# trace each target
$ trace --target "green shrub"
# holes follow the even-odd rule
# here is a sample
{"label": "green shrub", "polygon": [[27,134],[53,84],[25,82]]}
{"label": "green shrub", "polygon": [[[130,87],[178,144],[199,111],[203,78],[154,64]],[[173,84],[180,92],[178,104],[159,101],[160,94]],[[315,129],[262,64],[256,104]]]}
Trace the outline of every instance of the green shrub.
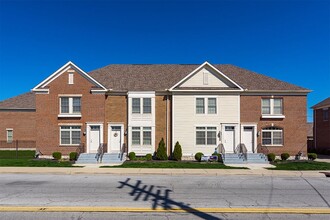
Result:
{"label": "green shrub", "polygon": [[218,162],[223,163],[222,156],[222,155],[218,153],[214,153],[211,155],[219,157],[218,158]]}
{"label": "green shrub", "polygon": [[173,155],[173,159],[177,161],[181,161],[182,157],[182,150],[181,146],[178,141],[177,141],[174,148]]}
{"label": "green shrub", "polygon": [[284,161],[288,159],[290,157],[289,153],[282,153],[281,155],[281,159]]}
{"label": "green shrub", "polygon": [[308,153],[308,160],[313,160],[317,159],[317,154],[315,153]]}
{"label": "green shrub", "polygon": [[159,160],[167,160],[168,158],[166,151],[164,139],[162,138],[160,142],[159,143],[158,148],[156,154],[156,158]]}
{"label": "green shrub", "polygon": [[76,152],[70,152],[69,157],[70,161],[76,161],[78,158],[78,153]]}
{"label": "green shrub", "polygon": [[128,156],[130,160],[136,160],[136,156],[135,152],[130,152]]}
{"label": "green shrub", "polygon": [[275,154],[274,153],[270,153],[268,154],[267,155],[268,161],[273,162],[275,159]]}
{"label": "green shrub", "polygon": [[197,152],[195,155],[195,161],[196,159],[199,163],[201,160],[202,156],[203,156],[205,155],[201,152]]}
{"label": "green shrub", "polygon": [[54,159],[59,160],[62,158],[62,153],[60,152],[53,152],[52,156],[53,156]]}
{"label": "green shrub", "polygon": [[146,156],[146,160],[149,161],[153,160],[152,159],[152,155],[151,154],[147,154]]}

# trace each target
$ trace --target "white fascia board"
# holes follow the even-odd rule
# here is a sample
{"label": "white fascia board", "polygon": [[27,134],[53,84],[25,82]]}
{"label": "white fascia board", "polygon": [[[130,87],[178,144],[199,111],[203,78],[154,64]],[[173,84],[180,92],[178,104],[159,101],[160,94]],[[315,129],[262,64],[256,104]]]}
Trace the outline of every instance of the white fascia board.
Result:
{"label": "white fascia board", "polygon": [[38,91],[42,90],[38,87],[40,87],[44,88],[46,86],[51,82],[54,80],[63,73],[67,71],[71,66],[76,69],[87,78],[97,85],[101,87],[103,91],[107,91],[107,90],[103,85],[98,82],[93,78],[81,69],[76,65],[73,62],[69,61],[64,65],[48,77],[32,89],[32,91]]}
{"label": "white fascia board", "polygon": [[173,92],[197,92],[201,93],[206,92],[235,92],[240,93],[243,91],[239,90],[176,90]]}
{"label": "white fascia board", "polygon": [[129,98],[130,98],[134,97],[133,98],[137,97],[135,98],[151,97],[155,97],[155,91],[129,91],[127,94]]}
{"label": "white fascia board", "polygon": [[244,91],[244,89],[239,85],[235,82],[220,71],[212,65],[206,61],[205,62],[189,74],[177,83],[172,87],[169,90],[169,91],[173,91],[173,89],[189,78],[194,74],[203,68],[203,67],[208,66],[216,72],[222,76],[230,82],[232,83],[240,89],[240,91]]}

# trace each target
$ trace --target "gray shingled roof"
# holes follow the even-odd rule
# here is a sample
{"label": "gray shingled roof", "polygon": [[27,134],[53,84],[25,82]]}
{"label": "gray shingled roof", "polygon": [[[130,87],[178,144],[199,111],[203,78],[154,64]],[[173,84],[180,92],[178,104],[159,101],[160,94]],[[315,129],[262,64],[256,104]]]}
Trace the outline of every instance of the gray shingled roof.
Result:
{"label": "gray shingled roof", "polygon": [[313,106],[311,107],[315,109],[317,108],[320,108],[328,106],[330,106],[330,97],[329,97],[324,100],[320,102]]}
{"label": "gray shingled roof", "polygon": [[[188,65],[186,64],[159,64],[141,65],[121,64],[123,65],[114,64],[89,72],[90,75],[106,87],[115,91],[164,91],[165,89],[169,89],[194,70],[200,66],[195,64]],[[232,65],[212,65],[224,74],[241,86],[243,89],[252,90],[272,90],[293,91],[303,90],[308,91],[307,89],[282,81],[260,74]]]}
{"label": "gray shingled roof", "polygon": [[33,92],[29,92],[4,100],[5,101],[0,101],[0,109],[35,109],[35,95]]}
{"label": "gray shingled roof", "polygon": [[[96,80],[107,88],[116,91],[163,91],[172,87],[201,65],[194,64],[140,64],[136,65],[130,64],[113,64],[87,73],[90,75]],[[304,88],[257,73],[232,65],[212,65],[224,74],[241,86],[243,89],[261,91],[269,91],[273,90],[286,91],[303,91],[308,92],[308,90]],[[31,92],[23,94],[0,102],[0,109],[35,109],[35,95]],[[194,88],[198,90],[203,88]],[[224,90],[226,88],[218,88]]]}

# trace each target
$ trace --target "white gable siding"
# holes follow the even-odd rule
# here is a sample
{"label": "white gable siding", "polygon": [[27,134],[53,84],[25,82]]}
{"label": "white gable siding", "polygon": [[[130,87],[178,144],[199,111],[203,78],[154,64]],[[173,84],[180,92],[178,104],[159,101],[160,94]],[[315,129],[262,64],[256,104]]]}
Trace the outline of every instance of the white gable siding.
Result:
{"label": "white gable siding", "polygon": [[[220,75],[217,73],[213,73],[205,68],[204,68],[198,72],[182,84],[181,83],[180,87],[229,87],[226,83],[216,76],[216,75]],[[204,73],[207,73],[207,84],[204,83]]]}
{"label": "white gable siding", "polygon": [[[240,100],[240,95],[211,95],[207,96],[195,95],[173,95],[173,144],[179,141],[182,147],[183,155],[186,156],[194,156],[195,153],[202,152],[206,155],[210,155],[214,152],[215,148],[221,141],[219,137],[217,137],[217,142],[216,146],[196,146],[196,126],[217,127],[217,136],[221,130],[224,124],[232,124],[239,125],[240,119],[240,112],[239,108]],[[196,97],[217,97],[217,114],[212,115],[210,114],[196,114]],[[239,143],[239,128],[236,131],[236,143]]]}

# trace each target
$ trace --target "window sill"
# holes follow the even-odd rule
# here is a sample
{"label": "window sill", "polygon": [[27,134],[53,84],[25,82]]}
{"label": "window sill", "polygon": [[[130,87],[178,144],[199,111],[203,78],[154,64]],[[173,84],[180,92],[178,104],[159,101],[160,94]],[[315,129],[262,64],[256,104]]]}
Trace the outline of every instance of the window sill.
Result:
{"label": "window sill", "polygon": [[270,147],[283,147],[283,145],[263,145],[261,146]]}
{"label": "window sill", "polygon": [[81,118],[82,117],[81,114],[59,114],[58,117],[61,118]]}
{"label": "window sill", "polygon": [[80,146],[80,144],[60,144],[59,147],[75,147]]}
{"label": "window sill", "polygon": [[262,118],[271,119],[284,119],[285,117],[285,115],[262,115]]}

